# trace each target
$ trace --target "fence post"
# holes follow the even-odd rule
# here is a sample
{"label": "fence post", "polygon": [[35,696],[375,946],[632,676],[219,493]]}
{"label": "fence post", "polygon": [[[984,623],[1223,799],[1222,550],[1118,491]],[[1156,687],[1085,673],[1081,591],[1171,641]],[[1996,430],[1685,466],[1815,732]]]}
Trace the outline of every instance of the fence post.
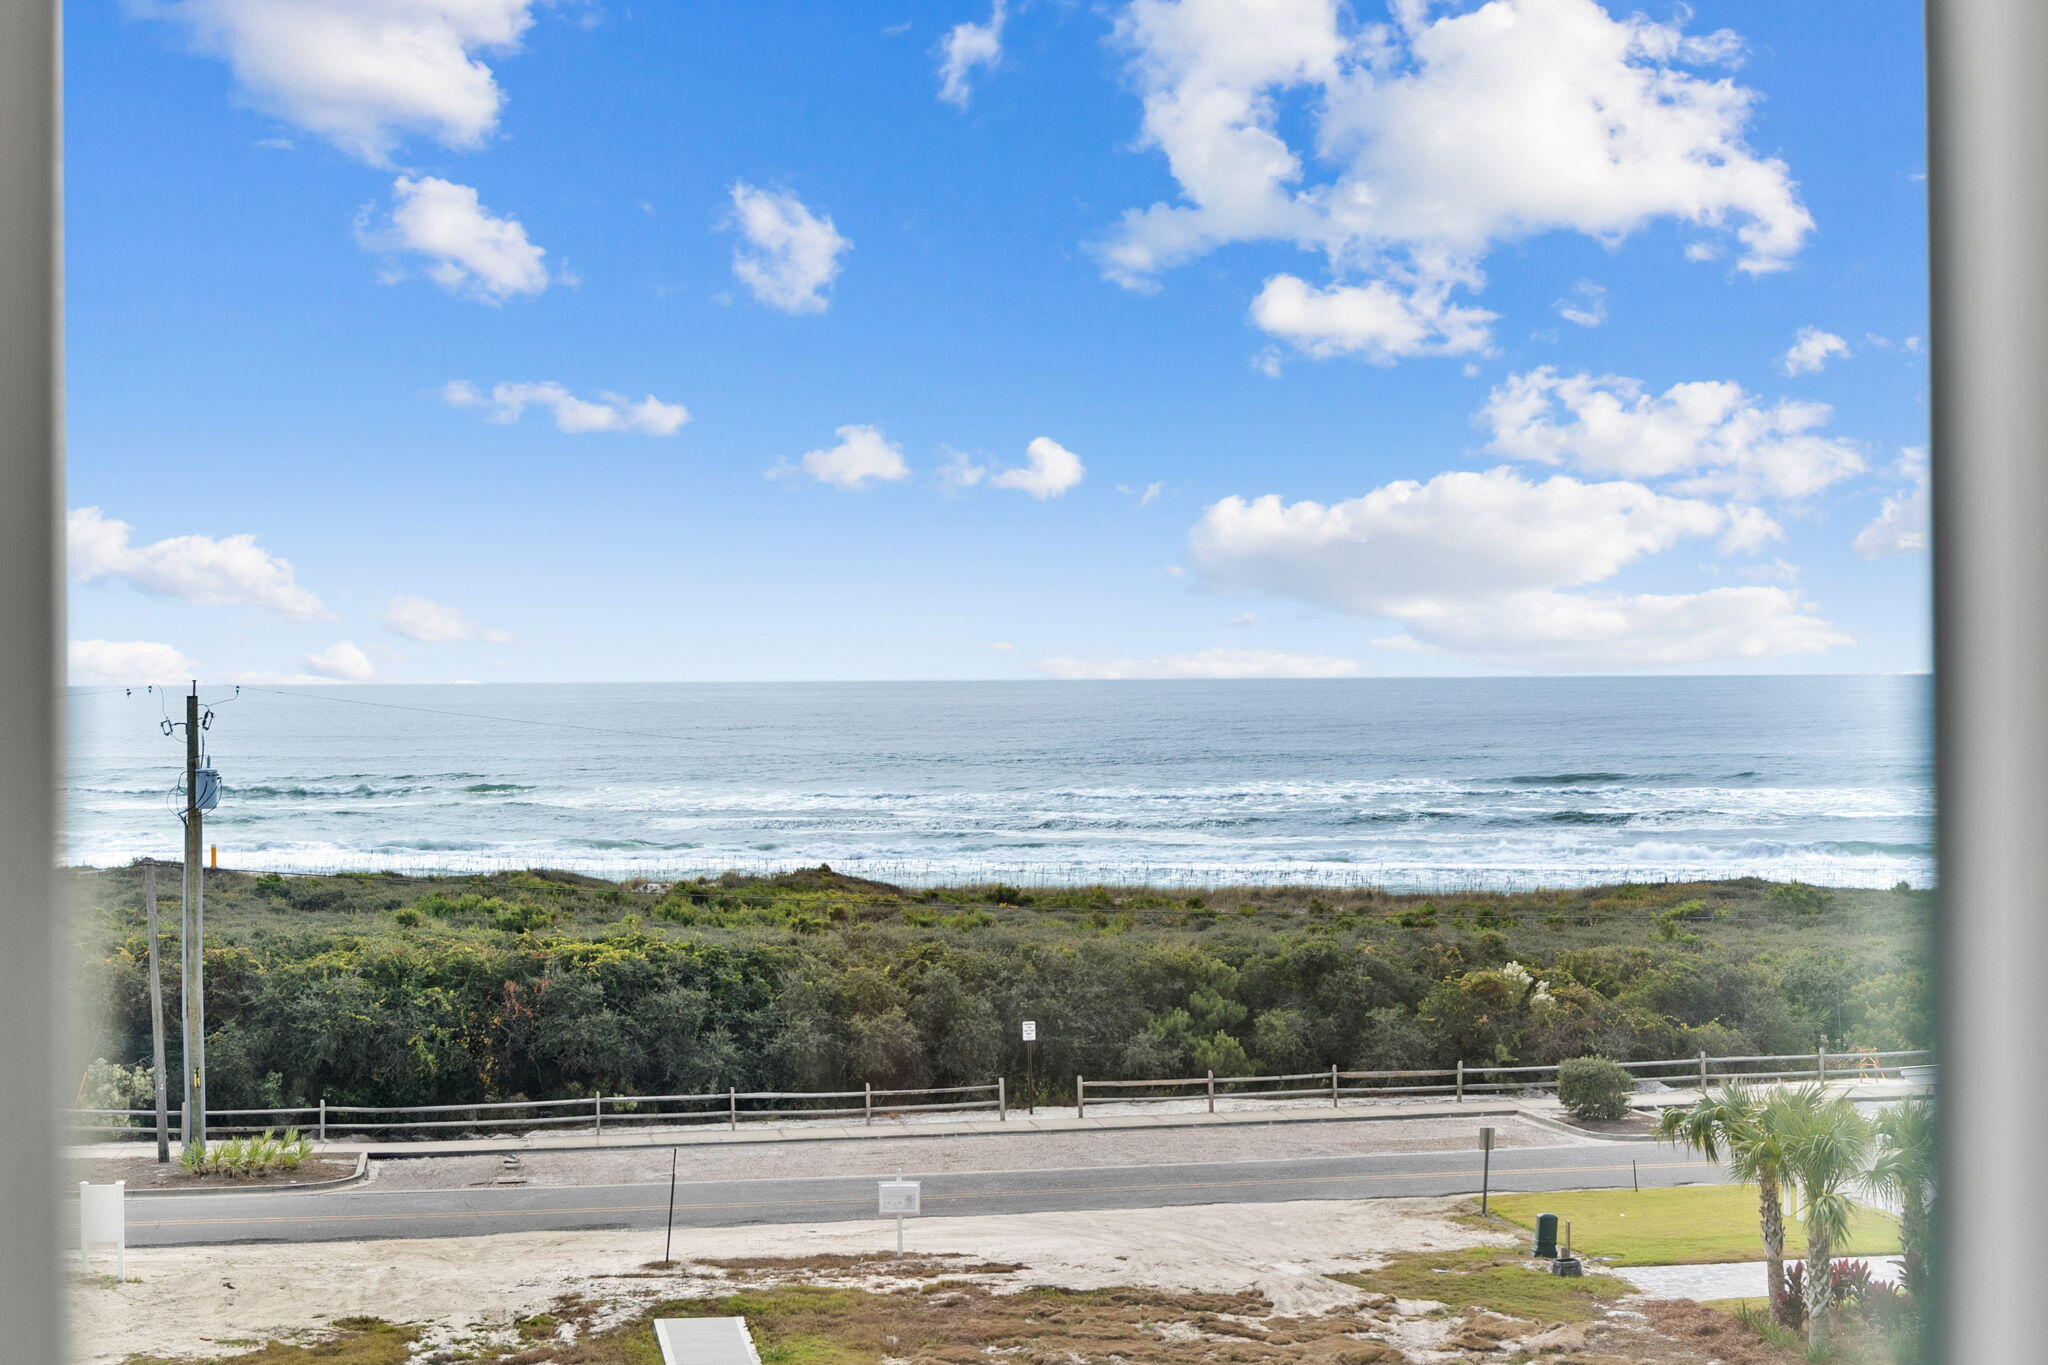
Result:
{"label": "fence post", "polygon": [[1085,1118],[1085,1079],[1077,1073],[1075,1083],[1077,1106],[1077,1118]]}
{"label": "fence post", "polygon": [[1825,1085],[1827,1080],[1827,1051],[1824,1042],[1817,1046],[1816,1057],[1816,1068],[1817,1078],[1820,1084]]}
{"label": "fence post", "polygon": [[1464,1081],[1465,1065],[1461,1058],[1456,1062],[1455,1102],[1462,1103],[1464,1097],[1465,1079]]}
{"label": "fence post", "polygon": [[729,1087],[729,1127],[736,1131],[737,1125],[736,1088]]}
{"label": "fence post", "polygon": [[1339,1105],[1339,1079],[1337,1065],[1333,1063],[1331,1067],[1331,1099],[1334,1108]]}
{"label": "fence post", "polygon": [[1704,1094],[1708,1087],[1707,1054],[1703,1049],[1698,1055],[1698,1077],[1700,1090]]}
{"label": "fence post", "polygon": [[603,1107],[603,1096],[601,1091],[594,1096],[594,1112],[597,1137],[601,1139],[602,1133]]}
{"label": "fence post", "polygon": [[1007,1121],[1006,1081],[1004,1077],[999,1076],[996,1085],[998,1096],[999,1121]]}
{"label": "fence post", "polygon": [[1215,1082],[1213,1068],[1207,1071],[1206,1085],[1207,1091],[1207,1112],[1212,1115],[1215,1113]]}
{"label": "fence post", "polygon": [[871,1082],[864,1082],[864,1125],[872,1125],[872,1087]]}
{"label": "fence post", "polygon": [[325,1144],[327,1137],[327,1102],[324,1094],[320,1097],[319,1106],[318,1126],[317,1130],[319,1143]]}

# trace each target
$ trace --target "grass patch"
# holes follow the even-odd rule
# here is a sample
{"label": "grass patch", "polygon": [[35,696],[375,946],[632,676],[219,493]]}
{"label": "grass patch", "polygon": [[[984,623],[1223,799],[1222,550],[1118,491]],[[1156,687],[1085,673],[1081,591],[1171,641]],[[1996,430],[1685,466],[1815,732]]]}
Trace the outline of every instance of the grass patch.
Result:
{"label": "grass patch", "polygon": [[1575,1278],[1554,1276],[1532,1267],[1518,1251],[1499,1248],[1475,1248],[1401,1255],[1375,1270],[1335,1275],[1330,1277],[1371,1291],[1401,1298],[1438,1301],[1455,1310],[1484,1309],[1504,1316],[1547,1323],[1581,1322],[1599,1316],[1606,1304],[1628,1292],[1628,1286],[1612,1276],[1591,1275]]}
{"label": "grass patch", "polygon": [[[1583,1256],[1611,1258],[1613,1264],[1634,1266],[1749,1261],[1763,1259],[1755,1186],[1704,1185],[1648,1190],[1598,1190],[1492,1196],[1490,1210],[1531,1231],[1540,1212],[1555,1213],[1562,1222],[1571,1221],[1574,1251]],[[1837,1258],[1895,1254],[1901,1249],[1896,1219],[1858,1205],[1847,1240],[1834,1250]],[[1788,1260],[1804,1254],[1805,1227],[1787,1213],[1785,1241]]]}
{"label": "grass patch", "polygon": [[321,1339],[304,1343],[267,1342],[239,1354],[190,1357],[130,1356],[123,1365],[405,1365],[411,1359],[411,1345],[420,1335],[418,1329],[369,1318],[345,1318],[336,1320],[330,1333]]}

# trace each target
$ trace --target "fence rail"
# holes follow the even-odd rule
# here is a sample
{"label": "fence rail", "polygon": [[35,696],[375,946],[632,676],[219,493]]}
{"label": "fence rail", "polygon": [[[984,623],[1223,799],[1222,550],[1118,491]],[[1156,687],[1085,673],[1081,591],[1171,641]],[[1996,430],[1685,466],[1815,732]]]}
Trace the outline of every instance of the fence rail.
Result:
{"label": "fence rail", "polygon": [[[682,1095],[599,1095],[567,1099],[497,1101],[425,1106],[344,1106],[325,1103],[294,1108],[213,1110],[206,1115],[208,1137],[296,1127],[322,1140],[338,1135],[405,1134],[430,1139],[435,1133],[529,1130],[575,1125],[603,1133],[606,1126],[703,1125],[738,1129],[743,1122],[861,1118],[862,1124],[900,1114],[991,1112],[1006,1121],[1010,1105],[1006,1078],[988,1083],[953,1087],[862,1089],[829,1092],[727,1091]],[[1148,1079],[1073,1079],[1077,1115],[1085,1117],[1089,1105],[1201,1101],[1212,1114],[1218,1100],[1314,1100],[1332,1104],[1398,1095],[1440,1095],[1463,1101],[1467,1094],[1556,1089],[1559,1066],[1471,1066],[1460,1062],[1454,1068],[1350,1071],[1339,1069],[1282,1075]],[[1673,1068],[1674,1075],[1642,1077],[1704,1088],[1726,1082],[1891,1076],[1934,1055],[1927,1050],[1816,1050],[1810,1053],[1641,1060],[1618,1063],[1632,1072]],[[70,1132],[133,1135],[153,1129],[154,1109],[74,1109],[66,1112]],[[180,1110],[171,1108],[168,1123],[180,1127]],[[262,1119],[255,1123],[221,1123],[221,1119]]]}

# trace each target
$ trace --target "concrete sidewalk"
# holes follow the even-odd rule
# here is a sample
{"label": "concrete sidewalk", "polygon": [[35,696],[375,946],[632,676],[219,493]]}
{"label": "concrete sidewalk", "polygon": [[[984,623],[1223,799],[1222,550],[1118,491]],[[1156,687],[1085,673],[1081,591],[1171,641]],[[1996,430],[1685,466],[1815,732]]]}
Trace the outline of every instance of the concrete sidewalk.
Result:
{"label": "concrete sidewalk", "polygon": [[[1324,1101],[1223,1101],[1212,1114],[1201,1100],[1172,1100],[1150,1105],[1108,1101],[1090,1105],[1087,1117],[1078,1116],[1073,1107],[1040,1107],[1035,1114],[1013,1109],[1004,1119],[880,1118],[871,1123],[816,1120],[742,1121],[736,1129],[722,1123],[685,1126],[639,1126],[620,1115],[600,1134],[594,1127],[478,1137],[390,1141],[367,1138],[334,1138],[318,1146],[323,1153],[365,1152],[377,1158],[471,1155],[505,1152],[716,1146],[889,1138],[948,1137],[1195,1127],[1466,1118],[1475,1122],[1521,1119],[1592,1142],[1632,1140],[1572,1128],[1554,1095],[1488,1098]],[[1921,1089],[1898,1081],[1832,1083],[1830,1089],[1864,1103],[1898,1099]],[[153,1154],[153,1141],[74,1145],[70,1154],[87,1158]],[[1639,1092],[1631,1103],[1641,1111],[1692,1103],[1698,1091]]]}

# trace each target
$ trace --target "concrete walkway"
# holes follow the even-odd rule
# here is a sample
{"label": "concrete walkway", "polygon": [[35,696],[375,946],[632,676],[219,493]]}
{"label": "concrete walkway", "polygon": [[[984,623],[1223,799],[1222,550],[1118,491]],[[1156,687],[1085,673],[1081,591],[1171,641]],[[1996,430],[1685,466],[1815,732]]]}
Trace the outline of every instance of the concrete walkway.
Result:
{"label": "concrete walkway", "polygon": [[[936,1115],[878,1118],[872,1124],[839,1120],[743,1120],[736,1128],[717,1121],[683,1126],[640,1125],[622,1116],[609,1120],[602,1134],[592,1127],[542,1129],[531,1133],[397,1141],[337,1137],[320,1144],[320,1151],[337,1154],[364,1152],[379,1158],[469,1155],[493,1152],[708,1146],[879,1138],[932,1137],[1188,1127],[1463,1118],[1478,1124],[1523,1118],[1554,1130],[1564,1128],[1588,1142],[1624,1141],[1570,1128],[1555,1095],[1494,1096],[1488,1098],[1347,1100],[1334,1106],[1326,1100],[1220,1101],[1212,1114],[1202,1100],[1173,1100],[1149,1104],[1109,1101],[1091,1103],[1084,1118],[1072,1107],[1041,1106],[1034,1115],[1015,1108],[1002,1120],[992,1115],[958,1119]],[[1843,1083],[1829,1088],[1864,1103],[1898,1099],[1919,1088],[1895,1081]],[[153,1141],[85,1144],[70,1149],[75,1156],[128,1156],[154,1153]],[[1632,1103],[1640,1110],[1692,1103],[1697,1090],[1638,1092]]]}
{"label": "concrete walkway", "polygon": [[[1657,1298],[1703,1300],[1767,1297],[1768,1290],[1767,1266],[1763,1261],[1717,1264],[1644,1267],[1609,1267],[1610,1272],[1630,1282],[1643,1292]],[[1900,1277],[1900,1256],[1874,1256],[1836,1259],[1865,1259],[1871,1266],[1873,1279],[1897,1284]]]}

